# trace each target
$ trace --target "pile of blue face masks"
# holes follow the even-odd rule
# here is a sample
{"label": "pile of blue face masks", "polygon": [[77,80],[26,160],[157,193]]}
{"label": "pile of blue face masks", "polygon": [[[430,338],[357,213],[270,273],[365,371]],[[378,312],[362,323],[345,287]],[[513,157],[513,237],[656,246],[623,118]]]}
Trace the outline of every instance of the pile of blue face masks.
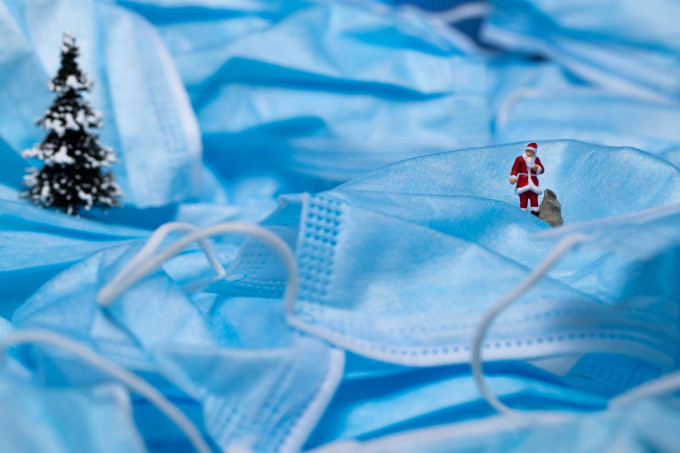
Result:
{"label": "pile of blue face masks", "polygon": [[556,60],[580,76],[592,82],[615,88],[620,92],[644,95],[654,98],[680,100],[680,93],[678,56],[680,51],[675,35],[674,20],[680,13],[680,7],[673,2],[658,0],[648,5],[650,9],[642,11],[635,2],[626,1],[614,4],[603,0],[593,2],[581,1],[566,6],[547,0],[527,0],[517,1],[493,0],[495,9],[486,22],[482,32],[486,40],[511,49],[539,53]]}
{"label": "pile of blue face masks", "polygon": [[489,142],[485,94],[485,64],[480,58],[470,55],[433,28],[425,19],[369,3],[297,1],[264,4],[251,0],[239,3],[192,2],[168,5],[162,2],[120,2],[156,23],[186,84],[203,134],[206,161],[225,175],[232,177],[254,172],[272,172],[286,182],[291,191],[309,190],[311,181],[302,186],[296,174],[332,181],[343,181],[371,169],[409,157]]}
{"label": "pile of blue face masks", "polygon": [[[0,0],[0,159],[0,452],[204,452],[208,453],[539,451],[675,451],[677,442],[677,361],[680,356],[680,169],[680,82],[673,26],[680,18],[676,6],[660,0],[643,13],[634,3],[583,2],[565,7],[549,1],[493,1],[493,5],[471,4],[440,13],[383,3],[342,0],[213,1],[209,0],[61,0],[47,4]],[[45,137],[33,122],[53,100],[45,85],[58,68],[59,38],[69,28],[82,48],[79,63],[96,81],[88,100],[103,114],[102,144],[113,147],[121,160],[112,167],[126,194],[124,208],[72,217],[33,206],[18,197],[26,162],[19,153]],[[539,187],[556,191],[565,225],[557,229],[521,210],[508,178],[512,162],[534,141],[545,168]],[[521,291],[483,332],[480,355],[473,354],[480,321],[540,269],[543,276]],[[455,27],[470,17],[481,20],[480,46]],[[545,268],[554,253],[575,237],[574,247]],[[482,383],[470,364],[484,361]],[[239,234],[214,235],[216,223]]]}

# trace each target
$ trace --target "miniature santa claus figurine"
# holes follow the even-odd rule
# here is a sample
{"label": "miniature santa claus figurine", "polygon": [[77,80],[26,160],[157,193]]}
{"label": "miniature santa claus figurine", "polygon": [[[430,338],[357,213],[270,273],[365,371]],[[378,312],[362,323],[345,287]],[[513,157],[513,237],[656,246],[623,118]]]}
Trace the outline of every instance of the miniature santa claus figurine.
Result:
{"label": "miniature santa claus figurine", "polygon": [[539,183],[537,176],[544,172],[544,168],[540,160],[536,157],[537,147],[537,143],[530,143],[526,147],[523,155],[517,157],[512,168],[510,178],[510,184],[516,184],[515,193],[519,195],[520,201],[520,208],[526,211],[529,202],[532,215],[538,216],[539,210],[538,197],[543,191],[538,187]]}

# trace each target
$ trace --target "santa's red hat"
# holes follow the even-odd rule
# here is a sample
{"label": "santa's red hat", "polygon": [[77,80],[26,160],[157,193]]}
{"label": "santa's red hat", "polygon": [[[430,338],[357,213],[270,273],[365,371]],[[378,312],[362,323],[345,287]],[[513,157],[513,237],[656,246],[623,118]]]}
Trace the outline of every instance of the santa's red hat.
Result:
{"label": "santa's red hat", "polygon": [[530,143],[526,146],[525,151],[533,151],[535,155],[537,152],[537,144],[535,143]]}

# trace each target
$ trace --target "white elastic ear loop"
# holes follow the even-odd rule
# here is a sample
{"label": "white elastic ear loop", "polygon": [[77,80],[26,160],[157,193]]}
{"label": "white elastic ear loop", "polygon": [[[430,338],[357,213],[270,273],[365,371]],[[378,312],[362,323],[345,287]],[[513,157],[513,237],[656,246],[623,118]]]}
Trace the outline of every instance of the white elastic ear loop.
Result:
{"label": "white elastic ear loop", "polygon": [[[170,222],[160,226],[149,238],[143,247],[118,274],[118,277],[128,272],[149,256],[155,252],[169,234],[180,231],[189,232],[194,232],[200,230],[195,226],[187,223],[179,222]],[[218,259],[210,241],[204,238],[197,241],[204,252],[210,264],[218,275],[226,273]]]}
{"label": "white elastic ear loop", "polygon": [[121,293],[141,279],[145,277],[164,262],[173,257],[194,241],[224,234],[241,234],[254,237],[270,245],[281,257],[287,270],[288,283],[284,293],[284,314],[292,314],[295,300],[297,296],[298,286],[298,271],[293,253],[287,243],[277,235],[258,225],[239,222],[225,222],[190,233],[156,255],[139,264],[127,275],[123,276],[115,287],[110,283],[100,290],[97,296],[97,301],[100,306],[110,306]]}
{"label": "white elastic ear loop", "polygon": [[647,397],[670,393],[680,390],[680,371],[676,371],[647,382],[625,392],[610,400],[608,405],[610,408],[619,407]]}
{"label": "white elastic ear loop", "polygon": [[212,453],[196,426],[173,404],[164,397],[158,390],[143,379],[99,355],[94,351],[83,344],[51,331],[38,329],[29,329],[12,332],[4,336],[0,342],[0,365],[4,367],[6,358],[7,347],[23,344],[43,344],[55,346],[64,349],[128,386],[133,391],[143,396],[171,420],[190,441],[198,453]]}
{"label": "white elastic ear loop", "polygon": [[538,97],[542,91],[538,89],[530,87],[522,87],[514,90],[509,94],[505,98],[500,105],[497,112],[495,128],[499,130],[504,128],[508,122],[510,113],[515,104],[521,99],[527,97]]}
{"label": "white elastic ear loop", "polygon": [[[108,284],[99,292],[105,296],[110,292],[112,288],[119,286],[121,281],[137,267],[142,262],[150,257],[161,245],[166,237],[171,233],[180,231],[191,232],[198,231],[198,228],[191,224],[179,222],[169,222],[156,229],[142,248]],[[197,241],[204,252],[211,266],[218,275],[222,275],[227,274],[219,261],[210,242],[204,238]]]}
{"label": "white elastic ear loop", "polygon": [[501,402],[488,388],[485,383],[482,369],[481,348],[488,327],[497,315],[540,280],[561,257],[570,251],[573,247],[586,240],[587,236],[578,233],[566,237],[557,244],[546,258],[527,276],[523,282],[488,310],[478,327],[474,336],[471,361],[472,370],[476,384],[486,401],[499,412],[507,414],[516,412]]}

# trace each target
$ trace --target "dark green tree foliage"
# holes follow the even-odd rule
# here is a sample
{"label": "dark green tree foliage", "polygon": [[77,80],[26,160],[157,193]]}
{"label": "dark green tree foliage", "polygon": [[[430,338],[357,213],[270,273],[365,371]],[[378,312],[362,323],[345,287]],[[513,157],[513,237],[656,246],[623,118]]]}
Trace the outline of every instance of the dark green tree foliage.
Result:
{"label": "dark green tree foliage", "polygon": [[116,161],[116,155],[112,149],[100,145],[97,135],[90,133],[90,129],[103,127],[101,113],[92,108],[83,98],[81,93],[91,90],[92,82],[89,75],[80,70],[76,61],[79,51],[73,36],[67,31],[63,37],[61,53],[61,66],[55,78],[51,79],[48,88],[59,95],[37,124],[49,132],[43,141],[22,153],[25,158],[35,158],[44,162],[42,169],[30,168],[24,179],[25,190],[22,196],[45,208],[53,207],[75,216],[81,207],[87,210],[93,207],[107,208],[119,206],[122,192],[110,170],[111,163]]}

